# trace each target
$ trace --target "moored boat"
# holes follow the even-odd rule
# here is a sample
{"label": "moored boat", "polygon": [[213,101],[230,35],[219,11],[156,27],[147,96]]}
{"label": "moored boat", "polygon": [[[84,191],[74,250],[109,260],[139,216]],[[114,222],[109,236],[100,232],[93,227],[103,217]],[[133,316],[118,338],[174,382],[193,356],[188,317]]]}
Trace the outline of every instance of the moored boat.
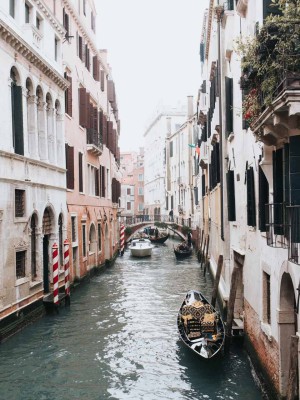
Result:
{"label": "moored boat", "polygon": [[199,291],[190,290],[186,295],[178,313],[177,324],[180,337],[184,344],[201,357],[206,359],[211,358],[221,351],[224,345],[225,337],[225,332],[224,325],[219,313],[215,309]]}
{"label": "moored boat", "polygon": [[139,238],[137,239],[133,239],[131,242],[130,246],[128,247],[131,252],[131,255],[135,257],[144,257],[151,256],[153,247],[154,247],[149,239],[143,238]]}
{"label": "moored boat", "polygon": [[192,250],[193,250],[192,246],[188,246],[186,242],[183,242],[181,243],[175,247],[174,248],[174,253],[177,259],[182,259],[188,257],[192,254]]}

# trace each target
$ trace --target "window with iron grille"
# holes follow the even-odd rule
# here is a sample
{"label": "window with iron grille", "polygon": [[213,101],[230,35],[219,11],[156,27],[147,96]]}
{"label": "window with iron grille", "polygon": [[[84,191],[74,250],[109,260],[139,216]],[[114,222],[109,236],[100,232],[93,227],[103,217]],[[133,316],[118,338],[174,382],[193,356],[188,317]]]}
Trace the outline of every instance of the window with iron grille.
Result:
{"label": "window with iron grille", "polygon": [[25,276],[26,255],[26,251],[24,250],[25,251],[20,251],[16,252],[16,277],[17,279],[24,278]]}
{"label": "window with iron grille", "polygon": [[24,217],[25,215],[25,190],[16,189],[15,192],[15,217]]}
{"label": "window with iron grille", "polygon": [[76,225],[76,216],[71,216],[71,222],[72,238],[72,243],[77,242]]}
{"label": "window with iron grille", "polygon": [[86,257],[86,226],[84,223],[82,226],[82,245],[83,257]]}

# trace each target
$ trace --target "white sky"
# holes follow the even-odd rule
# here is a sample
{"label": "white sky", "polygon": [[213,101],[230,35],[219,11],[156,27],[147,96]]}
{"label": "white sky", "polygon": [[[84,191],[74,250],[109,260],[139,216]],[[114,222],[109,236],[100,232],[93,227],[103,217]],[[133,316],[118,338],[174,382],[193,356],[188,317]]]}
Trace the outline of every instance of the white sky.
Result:
{"label": "white sky", "polygon": [[159,105],[168,105],[175,107],[179,103],[186,104],[188,95],[194,95],[195,99],[200,85],[200,62],[199,53],[200,39],[203,17],[203,12],[208,6],[208,0],[94,0],[97,11],[97,32],[99,48],[108,49],[108,61],[112,68],[112,73],[115,84],[121,125],[120,147],[122,151],[138,150],[143,144],[143,135]]}

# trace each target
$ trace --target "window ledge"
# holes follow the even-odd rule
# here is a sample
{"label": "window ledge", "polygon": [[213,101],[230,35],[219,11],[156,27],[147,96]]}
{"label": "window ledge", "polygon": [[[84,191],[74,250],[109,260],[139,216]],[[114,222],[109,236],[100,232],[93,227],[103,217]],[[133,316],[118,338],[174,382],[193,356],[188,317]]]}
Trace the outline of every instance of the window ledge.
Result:
{"label": "window ledge", "polygon": [[270,342],[274,341],[273,340],[273,338],[271,332],[271,325],[266,323],[261,322],[261,329],[264,334],[265,334],[269,341]]}
{"label": "window ledge", "polygon": [[15,283],[15,287],[16,287],[29,282],[29,278],[28,277],[24,277],[24,278],[17,279]]}
{"label": "window ledge", "polygon": [[36,281],[31,281],[29,286],[30,288],[31,289],[32,289],[42,284],[43,282],[42,280],[38,280]]}

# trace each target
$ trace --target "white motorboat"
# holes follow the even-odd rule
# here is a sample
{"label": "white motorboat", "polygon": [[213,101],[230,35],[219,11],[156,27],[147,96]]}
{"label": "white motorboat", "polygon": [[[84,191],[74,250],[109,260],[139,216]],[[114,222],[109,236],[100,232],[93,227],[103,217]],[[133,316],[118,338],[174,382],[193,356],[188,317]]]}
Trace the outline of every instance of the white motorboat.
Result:
{"label": "white motorboat", "polygon": [[137,239],[133,239],[129,247],[132,256],[137,257],[142,257],[151,256],[152,251],[153,247],[154,247],[149,239],[143,238],[139,238]]}

